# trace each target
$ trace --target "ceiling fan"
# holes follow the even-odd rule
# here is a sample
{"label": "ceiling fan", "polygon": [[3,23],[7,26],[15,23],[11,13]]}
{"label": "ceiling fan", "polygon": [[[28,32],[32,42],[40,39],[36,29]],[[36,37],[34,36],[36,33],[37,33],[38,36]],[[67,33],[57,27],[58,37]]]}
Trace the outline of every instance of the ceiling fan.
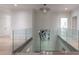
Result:
{"label": "ceiling fan", "polygon": [[42,13],[46,13],[51,9],[47,7],[47,4],[43,4],[43,6],[44,7],[40,8],[40,11],[44,12]]}

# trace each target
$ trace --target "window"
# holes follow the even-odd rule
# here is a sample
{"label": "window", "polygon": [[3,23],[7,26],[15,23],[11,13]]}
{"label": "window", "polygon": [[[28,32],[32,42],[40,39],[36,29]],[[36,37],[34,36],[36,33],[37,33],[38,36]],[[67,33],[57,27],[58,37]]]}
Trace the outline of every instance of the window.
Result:
{"label": "window", "polygon": [[67,28],[68,26],[67,27],[68,19],[69,18],[61,18],[60,24],[61,28]]}

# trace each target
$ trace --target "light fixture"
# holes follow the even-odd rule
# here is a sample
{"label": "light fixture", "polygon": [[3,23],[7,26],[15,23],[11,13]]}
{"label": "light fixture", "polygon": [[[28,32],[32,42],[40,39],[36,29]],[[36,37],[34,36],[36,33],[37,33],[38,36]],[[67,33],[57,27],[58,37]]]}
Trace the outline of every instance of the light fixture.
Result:
{"label": "light fixture", "polygon": [[69,10],[67,9],[69,8],[65,8],[65,11]]}
{"label": "light fixture", "polygon": [[15,4],[13,5],[16,7],[19,5]]}
{"label": "light fixture", "polygon": [[45,5],[44,3],[42,8],[40,8],[40,11],[44,12],[42,13],[46,13],[51,9],[49,8],[48,8],[46,4]]}

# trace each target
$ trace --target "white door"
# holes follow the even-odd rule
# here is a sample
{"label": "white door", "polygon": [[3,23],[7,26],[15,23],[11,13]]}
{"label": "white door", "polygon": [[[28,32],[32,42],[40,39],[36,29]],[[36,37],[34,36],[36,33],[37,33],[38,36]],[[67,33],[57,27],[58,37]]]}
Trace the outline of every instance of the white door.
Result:
{"label": "white door", "polygon": [[73,17],[72,18],[72,29],[77,30],[77,17],[75,16]]}

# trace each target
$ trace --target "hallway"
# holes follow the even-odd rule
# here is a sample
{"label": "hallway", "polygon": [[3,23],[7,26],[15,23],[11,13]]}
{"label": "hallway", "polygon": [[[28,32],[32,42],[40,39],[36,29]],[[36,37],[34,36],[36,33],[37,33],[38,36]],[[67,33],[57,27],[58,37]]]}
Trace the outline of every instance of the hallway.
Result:
{"label": "hallway", "polygon": [[72,54],[70,55],[75,54],[79,54],[79,5],[77,4],[15,4],[17,5],[13,4],[0,4],[0,55],[53,55],[57,54],[59,55],[63,54],[65,55]]}

